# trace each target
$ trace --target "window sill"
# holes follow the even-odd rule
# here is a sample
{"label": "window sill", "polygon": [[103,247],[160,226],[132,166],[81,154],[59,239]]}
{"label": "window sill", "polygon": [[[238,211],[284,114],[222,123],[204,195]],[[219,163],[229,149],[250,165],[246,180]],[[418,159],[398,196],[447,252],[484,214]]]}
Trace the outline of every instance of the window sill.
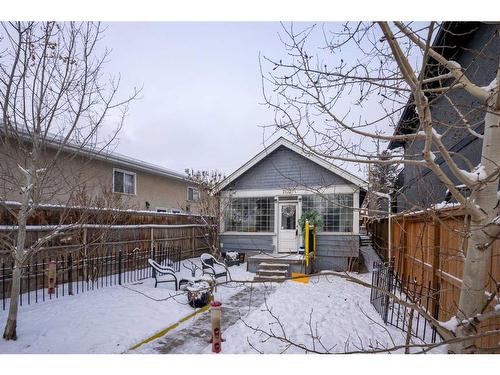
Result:
{"label": "window sill", "polygon": [[250,235],[254,236],[265,235],[274,235],[277,233],[273,232],[241,232],[230,231],[226,232],[222,232],[221,235]]}
{"label": "window sill", "polygon": [[316,235],[319,236],[327,236],[350,235],[359,235],[359,233],[351,232],[317,232]]}
{"label": "window sill", "polygon": [[121,192],[117,192],[113,191],[114,194],[118,194],[128,196],[137,196],[137,194],[136,193],[132,194]]}

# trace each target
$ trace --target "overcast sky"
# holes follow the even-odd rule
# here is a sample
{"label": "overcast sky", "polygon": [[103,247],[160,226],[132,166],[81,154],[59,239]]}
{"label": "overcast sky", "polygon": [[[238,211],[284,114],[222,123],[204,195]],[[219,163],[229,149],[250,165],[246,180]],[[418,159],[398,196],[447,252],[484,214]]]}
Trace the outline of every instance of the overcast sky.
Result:
{"label": "overcast sky", "polygon": [[[272,123],[273,115],[271,110],[262,105],[261,80],[259,68],[259,51],[266,56],[280,57],[286,53],[278,37],[281,27],[280,23],[109,23],[103,44],[112,50],[107,68],[112,72],[122,74],[122,94],[131,91],[132,86],[143,86],[142,99],[132,104],[116,151],[123,154],[179,171],[189,168],[202,169],[219,169],[226,173],[231,173],[263,148],[263,130],[260,126]],[[318,45],[323,41],[319,32]]]}
{"label": "overcast sky", "polygon": [[[119,153],[181,172],[186,168],[203,169],[218,169],[229,174],[262,150],[264,138],[267,146],[275,139],[269,139],[270,129],[264,134],[262,126],[273,124],[273,111],[263,105],[262,86],[259,65],[259,53],[275,60],[286,59],[287,52],[277,34],[284,34],[280,23],[165,22],[161,23],[144,23],[108,23],[102,45],[112,50],[106,69],[113,74],[120,74],[122,81],[121,94],[131,93],[134,86],[143,87],[142,98],[132,104],[116,149]],[[330,23],[324,25],[320,24],[308,38],[307,44],[313,54],[318,54],[327,58],[323,62],[333,66],[336,62],[332,60],[357,61],[358,49],[350,46],[342,47],[341,53],[329,54],[324,48],[323,30],[342,29],[342,23]],[[352,105],[358,98],[349,94],[343,99],[339,113],[348,112],[352,120],[357,120],[360,116],[367,120],[373,120],[382,113],[377,97],[361,106]],[[349,168],[351,172],[362,176],[365,171],[364,166],[354,165]],[[295,23],[294,30],[301,30],[310,24]],[[385,129],[388,133],[392,133],[392,129]],[[268,64],[263,70],[270,69]]]}

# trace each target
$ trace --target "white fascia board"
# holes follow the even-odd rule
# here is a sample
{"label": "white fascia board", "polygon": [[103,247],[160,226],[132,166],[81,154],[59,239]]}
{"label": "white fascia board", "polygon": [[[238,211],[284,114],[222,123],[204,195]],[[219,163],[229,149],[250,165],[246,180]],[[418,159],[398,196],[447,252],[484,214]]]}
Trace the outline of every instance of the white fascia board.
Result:
{"label": "white fascia board", "polygon": [[367,182],[356,176],[346,171],[311,153],[306,153],[303,149],[284,138],[281,137],[250,160],[241,167],[235,171],[225,179],[214,189],[215,193],[219,192],[228,185],[279,147],[283,146],[303,156],[330,171],[342,177],[360,188],[367,189]]}
{"label": "white fascia board", "polygon": [[294,190],[286,189],[249,189],[241,190],[221,191],[221,197],[239,198],[254,197],[269,197],[297,195],[317,195],[324,194],[347,193],[354,193],[359,192],[359,187],[348,185],[337,185],[326,187],[328,188],[319,187],[307,189],[298,189]]}

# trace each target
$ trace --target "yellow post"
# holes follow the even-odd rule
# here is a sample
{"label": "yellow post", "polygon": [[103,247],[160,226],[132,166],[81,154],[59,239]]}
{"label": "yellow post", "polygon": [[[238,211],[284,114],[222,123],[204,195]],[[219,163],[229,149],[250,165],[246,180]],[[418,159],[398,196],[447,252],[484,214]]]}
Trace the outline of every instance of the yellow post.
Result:
{"label": "yellow post", "polygon": [[308,267],[309,263],[309,224],[308,220],[306,220],[305,225],[305,234],[304,240],[305,256],[305,260],[306,268]]}
{"label": "yellow post", "polygon": [[316,241],[316,226],[314,226],[313,231],[313,259],[316,260],[316,244],[317,246]]}

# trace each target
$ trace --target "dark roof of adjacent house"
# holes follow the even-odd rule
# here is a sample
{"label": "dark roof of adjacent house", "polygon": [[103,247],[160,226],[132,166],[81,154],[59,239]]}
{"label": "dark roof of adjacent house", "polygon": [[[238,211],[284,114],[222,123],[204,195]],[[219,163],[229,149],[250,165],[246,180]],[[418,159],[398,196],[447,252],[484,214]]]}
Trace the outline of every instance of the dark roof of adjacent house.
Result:
{"label": "dark roof of adjacent house", "polygon": [[[462,53],[464,44],[474,33],[478,28],[481,22],[443,22],[432,44],[433,49],[448,59],[457,60]],[[413,133],[418,130],[419,125],[418,116],[415,111],[415,107],[413,103],[413,97],[410,96],[396,127],[394,135],[409,134]],[[431,58],[425,68],[420,74],[424,74],[424,78],[428,78],[438,74],[436,70],[437,62]],[[393,140],[388,144],[388,149],[394,149],[403,146],[404,141],[397,140]],[[440,83],[436,81],[428,86],[437,85]]]}

